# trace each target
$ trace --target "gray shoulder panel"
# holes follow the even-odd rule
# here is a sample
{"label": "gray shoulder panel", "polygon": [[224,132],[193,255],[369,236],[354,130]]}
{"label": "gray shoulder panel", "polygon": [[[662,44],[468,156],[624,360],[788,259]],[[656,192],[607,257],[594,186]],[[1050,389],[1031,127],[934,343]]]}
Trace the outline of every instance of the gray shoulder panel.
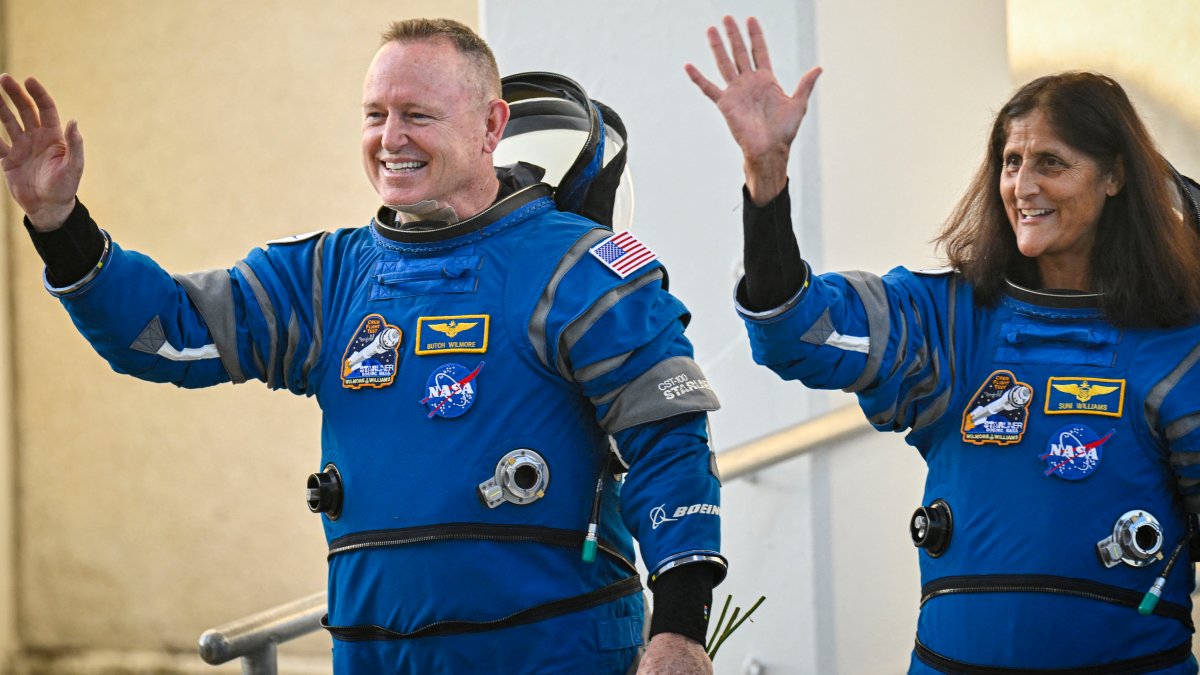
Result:
{"label": "gray shoulder panel", "polygon": [[601,425],[606,433],[612,434],[635,425],[655,421],[690,412],[711,411],[719,409],[720,403],[700,368],[691,357],[677,356],[660,362],[624,387],[614,401],[602,420]]}
{"label": "gray shoulder panel", "polygon": [[208,327],[218,351],[222,365],[234,384],[245,382],[246,378],[238,357],[232,286],[228,270],[217,269],[172,276],[179,283],[198,310]]}

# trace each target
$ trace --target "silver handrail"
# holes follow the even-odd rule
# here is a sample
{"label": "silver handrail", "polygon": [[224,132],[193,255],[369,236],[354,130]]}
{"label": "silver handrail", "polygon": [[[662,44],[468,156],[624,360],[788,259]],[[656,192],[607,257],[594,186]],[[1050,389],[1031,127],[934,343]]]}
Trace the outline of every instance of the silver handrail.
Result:
{"label": "silver handrail", "polygon": [[848,405],[817,417],[722,452],[717,455],[718,468],[723,480],[727,481],[743,477],[818,448],[872,428],[857,405]]}
{"label": "silver handrail", "polygon": [[[210,665],[219,665],[241,656],[243,675],[276,675],[276,645],[318,630],[327,605],[326,592],[319,592],[307,597],[230,622],[204,632],[199,641],[200,656]],[[737,479],[871,428],[857,406],[847,406],[717,454],[718,469],[724,481]]]}
{"label": "silver handrail", "polygon": [[323,591],[222,625],[204,632],[199,639],[199,652],[202,659],[212,665],[219,665],[241,656],[243,675],[275,675],[277,671],[276,646],[320,629],[320,621],[326,612],[327,601],[326,592]]}

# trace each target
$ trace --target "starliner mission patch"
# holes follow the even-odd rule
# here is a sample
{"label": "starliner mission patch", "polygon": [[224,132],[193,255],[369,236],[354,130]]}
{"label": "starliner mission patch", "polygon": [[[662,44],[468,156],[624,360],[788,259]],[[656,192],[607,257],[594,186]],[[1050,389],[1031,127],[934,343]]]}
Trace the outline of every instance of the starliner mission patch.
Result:
{"label": "starliner mission patch", "polygon": [[1014,374],[1007,370],[997,370],[990,375],[970,401],[963,414],[962,432],[964,441],[977,445],[988,444],[1005,445],[1019,443],[1025,432],[1029,406],[1033,396],[1033,390],[1030,385],[1018,381]]}
{"label": "starliner mission patch", "polygon": [[397,370],[398,348],[402,338],[402,332],[398,327],[388,324],[380,314],[371,314],[364,318],[347,347],[342,361],[341,376],[343,387],[350,389],[359,389],[364,387],[381,388],[393,383]]}

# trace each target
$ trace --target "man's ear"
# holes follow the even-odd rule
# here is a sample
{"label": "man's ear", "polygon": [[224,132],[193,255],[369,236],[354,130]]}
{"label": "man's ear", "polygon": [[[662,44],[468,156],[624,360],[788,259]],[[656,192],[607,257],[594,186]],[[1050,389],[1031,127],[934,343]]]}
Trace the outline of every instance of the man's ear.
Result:
{"label": "man's ear", "polygon": [[510,116],[510,111],[508,103],[502,99],[493,99],[488,103],[485,120],[486,128],[483,150],[487,154],[492,154],[495,150],[499,143]]}

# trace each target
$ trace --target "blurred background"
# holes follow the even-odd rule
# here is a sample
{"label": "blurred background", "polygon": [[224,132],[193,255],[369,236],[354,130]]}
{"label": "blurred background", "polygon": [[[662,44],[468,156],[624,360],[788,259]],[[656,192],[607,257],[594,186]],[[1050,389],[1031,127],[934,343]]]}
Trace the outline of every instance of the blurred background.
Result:
{"label": "blurred background", "polygon": [[[0,69],[21,78],[34,74],[51,89],[65,118],[78,118],[88,153],[80,199],[124,247],[148,252],[172,272],[228,267],[262,242],[289,234],[367,224],[378,202],[362,174],[358,140],[362,76],[389,21],[415,16],[447,16],[476,27],[491,42],[503,74],[535,69],[562,72],[620,113],[628,127],[636,200],[634,228],[670,267],[672,289],[694,312],[689,336],[725,407],[711,419],[719,452],[853,403],[848,394],[811,392],[755,366],[730,299],[740,260],[740,156],[715,109],[684,76],[685,61],[717,80],[703,31],[730,11],[761,18],[786,90],[813,64],[825,67],[793,156],[791,193],[804,256],[819,270],[939,266],[930,242],[981,159],[989,121],[1016,86],[1044,73],[1077,68],[1104,71],[1125,85],[1169,160],[1191,177],[1200,175],[1199,5],[1188,0],[1016,0],[871,2],[863,0],[682,0],[583,2],[564,0],[357,0],[208,0],[198,3],[127,0],[0,0]],[[252,384],[188,392],[118,376],[94,355],[40,281],[41,264],[21,227],[21,213],[5,194],[0,208],[0,531],[0,673],[238,673],[237,663],[213,669],[196,656],[196,640],[204,629],[323,589],[326,550],[319,522],[303,505],[305,476],[319,469],[319,412],[314,402]],[[901,673],[907,668],[919,598],[916,558],[906,526],[922,492],[924,466],[900,436],[864,432],[725,485],[723,516],[730,575],[714,596],[745,607],[764,594],[766,602],[720,651],[718,673]],[[329,637],[317,633],[280,648],[282,673],[329,673]]]}

